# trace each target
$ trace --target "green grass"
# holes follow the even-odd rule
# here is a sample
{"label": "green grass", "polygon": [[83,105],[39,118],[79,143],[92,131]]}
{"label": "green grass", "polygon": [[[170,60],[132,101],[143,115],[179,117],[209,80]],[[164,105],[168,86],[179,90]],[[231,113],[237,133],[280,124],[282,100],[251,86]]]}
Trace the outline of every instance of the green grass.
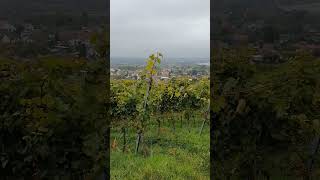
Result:
{"label": "green grass", "polygon": [[136,135],[134,130],[132,128],[128,134],[127,152],[123,153],[122,148],[123,140],[121,131],[113,129],[111,135],[111,141],[117,144],[111,151],[111,180],[123,180],[127,179],[138,180],[165,180],[169,179],[184,180],[204,180],[209,179],[210,173],[209,167],[210,161],[210,137],[208,124],[205,128],[201,136],[199,134],[201,124],[200,119],[193,127],[187,128],[187,125],[181,128],[179,123],[174,133],[173,127],[165,126],[158,137],[157,132],[157,127],[151,126],[144,135],[143,145],[140,149],[140,153],[136,155],[134,153]]}

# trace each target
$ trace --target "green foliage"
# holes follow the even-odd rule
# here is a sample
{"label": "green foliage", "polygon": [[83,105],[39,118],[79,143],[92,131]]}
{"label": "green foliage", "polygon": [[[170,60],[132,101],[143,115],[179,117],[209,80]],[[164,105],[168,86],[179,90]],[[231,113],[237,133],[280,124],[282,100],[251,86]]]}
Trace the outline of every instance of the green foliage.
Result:
{"label": "green foliage", "polygon": [[[157,81],[154,86],[154,87],[150,92],[150,98],[148,102],[148,107],[152,114],[163,114],[175,112],[180,112],[191,109],[196,110],[206,109],[209,102],[209,82],[208,78],[204,78],[197,81],[190,82],[187,78],[180,78],[167,81]],[[111,115],[113,123],[121,122],[122,119],[125,122],[138,120],[136,116],[143,112],[143,90],[146,89],[146,84],[141,81],[133,80],[111,80]]]}
{"label": "green foliage", "polygon": [[262,65],[251,64],[245,59],[249,59],[251,52],[228,50],[224,51],[219,51],[215,57],[215,94],[212,112],[214,116],[213,122],[215,127],[213,139],[211,139],[214,143],[215,165],[212,169],[218,179],[225,179],[268,178],[274,179],[279,178],[308,177],[307,169],[311,151],[310,146],[311,141],[319,136],[319,112],[318,95],[320,84],[319,78],[320,64],[318,60],[307,54],[297,54],[295,58],[283,64],[266,68]]}
{"label": "green foliage", "polygon": [[[189,179],[200,179],[205,180],[210,179],[209,162],[210,157],[209,146],[210,142],[209,131],[209,126],[206,127],[203,136],[198,136],[198,127],[192,127],[190,132],[185,128],[178,127],[175,132],[171,131],[168,126],[164,126],[159,138],[156,128],[156,126],[151,126],[145,134],[145,138],[149,148],[150,154],[146,157],[139,155],[138,156],[133,153],[133,149],[135,140],[135,131],[131,129],[128,133],[128,145],[127,152],[123,153],[120,147],[114,149],[111,153],[111,162],[110,160],[111,168],[110,172],[111,174],[111,179]],[[111,131],[111,138],[120,142],[121,135],[116,127]],[[199,124],[203,120],[200,118],[195,121]]]}
{"label": "green foliage", "polygon": [[77,177],[77,178],[100,173],[106,158],[106,147],[103,147],[105,126],[106,122],[105,97],[104,90],[105,74],[103,70],[96,67],[101,66],[100,62],[96,62],[88,63],[83,60],[75,59],[62,59],[54,58],[44,58],[28,62],[1,61],[0,65],[1,73],[0,97],[1,101],[0,110],[2,112],[0,117],[1,131],[0,141],[2,142],[1,151],[1,162],[2,166],[0,173],[2,178],[8,177],[15,179],[23,178],[30,179],[33,177],[44,178],[53,178],[57,176]]}
{"label": "green foliage", "polygon": [[[203,122],[203,114],[208,112],[209,98],[209,80],[207,76],[196,80],[191,80],[187,77],[172,78],[166,81],[162,81],[156,77],[157,71],[163,57],[159,52],[150,56],[146,62],[146,66],[142,74],[143,79],[137,80],[111,80],[111,114],[112,130],[114,131],[111,135],[113,139],[111,157],[111,176],[115,179],[209,179],[209,152],[208,132],[205,137],[199,136],[198,128],[191,127],[190,122],[193,118],[194,125],[198,123],[200,128],[199,119],[195,120],[195,116],[196,112],[200,114]],[[118,152],[119,148],[117,143],[119,137],[117,132],[120,128],[122,133],[120,138],[123,139],[122,153]],[[171,133],[163,133],[166,120],[168,120],[169,127],[173,129]],[[141,157],[141,155],[149,151],[151,147],[151,158]],[[135,156],[131,153],[133,149],[133,142],[137,142],[135,148]],[[175,123],[179,121],[181,126],[178,130]],[[182,120],[187,126],[182,128]],[[125,133],[124,129],[130,130],[128,134]],[[139,138],[135,141],[134,133]],[[140,136],[144,139],[140,144]],[[141,153],[137,153],[140,145]],[[132,132],[131,129],[138,130]]]}

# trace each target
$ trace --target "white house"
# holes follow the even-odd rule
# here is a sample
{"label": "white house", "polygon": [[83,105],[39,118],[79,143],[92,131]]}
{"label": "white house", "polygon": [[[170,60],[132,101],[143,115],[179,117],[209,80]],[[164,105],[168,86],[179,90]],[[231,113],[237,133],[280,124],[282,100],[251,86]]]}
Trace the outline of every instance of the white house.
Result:
{"label": "white house", "polygon": [[1,43],[7,44],[11,42],[11,39],[6,35],[4,35],[1,39]]}
{"label": "white house", "polygon": [[159,80],[168,80],[170,78],[168,77],[163,76],[159,78],[161,79]]}
{"label": "white house", "polygon": [[27,23],[23,25],[25,31],[32,31],[30,32],[34,31],[34,26],[32,25],[33,24]]}
{"label": "white house", "polygon": [[16,28],[12,25],[6,22],[0,22],[0,30],[11,32],[17,31],[16,30]]}

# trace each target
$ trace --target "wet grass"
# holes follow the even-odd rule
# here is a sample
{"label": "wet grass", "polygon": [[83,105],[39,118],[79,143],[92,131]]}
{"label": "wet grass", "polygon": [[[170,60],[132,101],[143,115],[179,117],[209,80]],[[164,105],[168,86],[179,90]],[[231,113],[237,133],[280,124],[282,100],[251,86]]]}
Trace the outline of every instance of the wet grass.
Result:
{"label": "wet grass", "polygon": [[111,179],[116,180],[132,179],[133,180],[151,180],[155,179],[160,180],[175,179],[180,180],[204,180],[209,179],[210,173],[209,167],[210,161],[210,137],[208,124],[200,137],[199,133],[201,122],[200,120],[191,127],[177,127],[174,131],[173,127],[166,126],[162,128],[159,136],[157,126],[151,126],[144,135],[143,144],[140,149],[139,155],[134,153],[136,135],[134,129],[130,129],[128,132],[126,151],[122,153],[123,140],[121,131],[113,129],[111,135],[112,146],[111,155]]}

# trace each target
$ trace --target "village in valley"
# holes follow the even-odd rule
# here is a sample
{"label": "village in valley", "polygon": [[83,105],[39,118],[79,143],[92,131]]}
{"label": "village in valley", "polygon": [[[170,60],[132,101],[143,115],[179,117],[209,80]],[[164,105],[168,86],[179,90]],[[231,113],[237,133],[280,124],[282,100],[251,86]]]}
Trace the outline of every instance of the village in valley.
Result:
{"label": "village in valley", "polygon": [[20,59],[23,58],[28,58],[47,55],[79,57],[85,58],[89,60],[95,59],[98,56],[91,41],[95,34],[100,33],[104,30],[105,26],[93,25],[88,25],[88,14],[83,13],[80,19],[83,19],[81,23],[73,24],[71,18],[63,17],[67,19],[59,19],[56,21],[54,26],[34,23],[28,21],[12,22],[4,18],[0,20],[0,38],[1,54],[8,57]]}
{"label": "village in valley", "polygon": [[[175,62],[175,60],[171,60],[170,59],[171,63],[166,63],[162,64],[158,71],[157,76],[156,74],[155,79],[164,81],[179,77],[189,77],[190,80],[195,80],[199,78],[206,77],[210,78],[209,77],[209,63],[197,63],[196,57],[193,61],[189,62]],[[127,63],[111,63],[111,67],[110,71],[111,79],[132,79],[137,80],[141,79],[142,73],[143,75],[144,64],[134,63],[130,62],[130,58]]]}
{"label": "village in valley", "polygon": [[[302,51],[309,52],[316,57],[320,57],[320,27],[316,20],[319,16],[318,12],[314,12],[310,10],[310,7],[300,5],[295,7],[280,5],[274,1],[270,1],[269,5],[265,7],[265,12],[260,12],[253,8],[252,9],[246,8],[246,5],[239,5],[238,9],[232,9],[231,5],[229,9],[220,10],[216,12],[213,18],[213,29],[211,37],[213,37],[211,45],[216,49],[219,48],[228,49],[236,47],[238,48],[245,47],[252,50],[254,53],[251,57],[251,63],[276,64],[287,61],[290,56],[298,51]],[[315,6],[320,4],[318,2],[312,5]]]}

